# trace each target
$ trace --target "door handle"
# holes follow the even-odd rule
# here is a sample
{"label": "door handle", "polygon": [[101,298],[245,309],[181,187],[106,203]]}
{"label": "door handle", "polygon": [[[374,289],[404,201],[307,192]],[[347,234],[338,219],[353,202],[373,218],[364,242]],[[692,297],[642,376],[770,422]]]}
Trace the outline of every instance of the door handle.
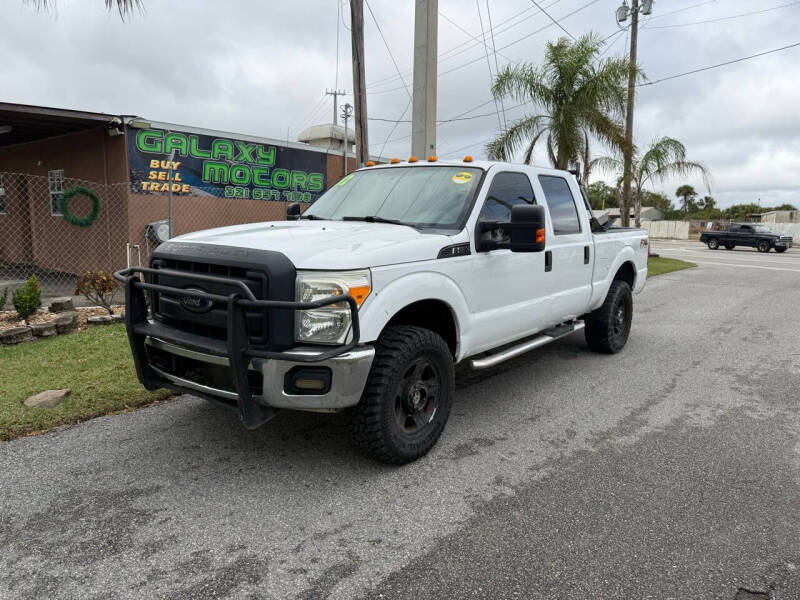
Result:
{"label": "door handle", "polygon": [[585,245],[584,250],[584,264],[589,264],[590,260],[590,247]]}
{"label": "door handle", "polygon": [[552,271],[552,251],[548,250],[546,251],[545,252],[545,272],[549,272]]}

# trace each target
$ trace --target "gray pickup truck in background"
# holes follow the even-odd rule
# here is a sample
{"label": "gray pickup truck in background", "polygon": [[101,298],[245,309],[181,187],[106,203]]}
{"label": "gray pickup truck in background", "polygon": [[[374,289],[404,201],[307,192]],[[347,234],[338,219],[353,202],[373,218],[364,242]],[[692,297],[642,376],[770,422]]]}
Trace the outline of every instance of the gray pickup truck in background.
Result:
{"label": "gray pickup truck in background", "polygon": [[700,237],[700,242],[706,244],[712,250],[716,250],[722,247],[731,250],[737,246],[755,247],[759,252],[768,252],[773,249],[778,253],[783,253],[793,245],[793,237],[772,232],[768,226],[756,223],[745,223],[743,224],[732,224],[727,231],[704,231]]}

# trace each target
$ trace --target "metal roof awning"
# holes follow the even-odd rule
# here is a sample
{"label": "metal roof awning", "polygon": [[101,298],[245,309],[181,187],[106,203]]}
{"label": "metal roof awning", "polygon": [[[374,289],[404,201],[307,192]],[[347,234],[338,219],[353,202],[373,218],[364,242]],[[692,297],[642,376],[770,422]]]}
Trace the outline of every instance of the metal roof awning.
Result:
{"label": "metal roof awning", "polygon": [[93,128],[120,118],[115,115],[17,104],[0,102],[0,147],[35,141]]}

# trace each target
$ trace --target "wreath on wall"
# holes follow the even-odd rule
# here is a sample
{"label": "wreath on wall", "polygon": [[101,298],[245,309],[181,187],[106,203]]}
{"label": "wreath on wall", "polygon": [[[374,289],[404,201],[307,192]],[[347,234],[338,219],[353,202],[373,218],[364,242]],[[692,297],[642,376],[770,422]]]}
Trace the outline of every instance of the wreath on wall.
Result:
{"label": "wreath on wall", "polygon": [[[65,221],[73,225],[81,227],[90,227],[96,220],[100,212],[101,204],[99,197],[92,190],[80,186],[76,186],[68,189],[63,192],[60,204],[60,210]],[[69,205],[72,198],[77,195],[85,195],[92,201],[92,208],[90,213],[83,217],[72,214]]]}

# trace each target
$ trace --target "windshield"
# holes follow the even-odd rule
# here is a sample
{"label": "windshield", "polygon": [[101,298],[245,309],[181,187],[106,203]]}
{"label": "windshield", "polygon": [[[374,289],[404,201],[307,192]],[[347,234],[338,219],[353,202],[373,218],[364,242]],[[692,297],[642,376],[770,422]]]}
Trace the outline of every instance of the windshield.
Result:
{"label": "windshield", "polygon": [[432,167],[398,167],[358,171],[345,177],[327,191],[304,213],[303,218],[314,217],[330,220],[345,220],[355,218],[375,217],[379,220],[390,220],[418,227],[445,228],[457,228],[468,209],[481,175],[480,169],[446,166]]}
{"label": "windshield", "polygon": [[771,231],[769,227],[762,225],[755,225],[754,228],[757,233],[771,233]]}

